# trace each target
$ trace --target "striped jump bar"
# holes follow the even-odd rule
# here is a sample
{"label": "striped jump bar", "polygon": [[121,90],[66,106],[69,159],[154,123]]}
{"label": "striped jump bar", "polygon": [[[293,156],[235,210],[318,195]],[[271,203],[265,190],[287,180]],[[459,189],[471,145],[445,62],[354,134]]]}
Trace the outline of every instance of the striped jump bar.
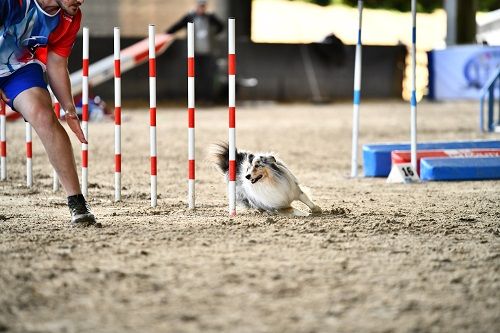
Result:
{"label": "striped jump bar", "polygon": [[149,75],[150,97],[150,144],[151,190],[151,207],[157,207],[157,145],[156,122],[156,71],[155,29],[155,25],[149,25],[148,33],[149,43]]}
{"label": "striped jump bar", "polygon": [[235,82],[236,76],[236,64],[235,41],[235,18],[228,18],[228,72],[229,94],[229,164],[228,181],[229,216],[236,216],[236,139],[235,129],[236,119]]}
{"label": "striped jump bar", "polygon": [[187,61],[188,70],[188,107],[188,205],[189,209],[195,209],[195,71],[194,48],[194,23],[190,22],[187,24],[188,38]]}
{"label": "striped jump bar", "polygon": [[121,47],[120,42],[120,29],[117,27],[114,28],[114,85],[115,121],[114,134],[115,132],[115,174],[114,178],[115,188],[115,202],[120,201],[121,199],[121,66],[120,51]]}
{"label": "striped jump bar", "polygon": [[29,189],[33,186],[33,176],[32,155],[32,127],[30,123],[26,122],[25,125],[26,150],[26,184]]}
{"label": "striped jump bar", "polygon": [[[86,140],[89,141],[88,134],[88,122],[89,118],[88,105],[88,80],[89,58],[89,31],[88,27],[83,27],[83,50],[82,73],[82,129]],[[88,195],[88,144],[82,143],[82,193],[86,198]]]}

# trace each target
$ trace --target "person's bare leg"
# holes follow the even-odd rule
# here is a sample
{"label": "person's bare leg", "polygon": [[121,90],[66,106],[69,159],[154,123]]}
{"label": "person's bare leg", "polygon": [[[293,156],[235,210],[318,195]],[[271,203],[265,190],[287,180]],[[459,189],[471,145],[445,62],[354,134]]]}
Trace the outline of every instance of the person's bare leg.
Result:
{"label": "person's bare leg", "polygon": [[35,87],[24,91],[18,95],[14,101],[14,106],[33,127],[38,135],[46,151],[50,161],[56,171],[63,186],[69,196],[81,193],[73,152],[70,140],[65,130],[56,118],[52,108],[50,96],[47,90]]}

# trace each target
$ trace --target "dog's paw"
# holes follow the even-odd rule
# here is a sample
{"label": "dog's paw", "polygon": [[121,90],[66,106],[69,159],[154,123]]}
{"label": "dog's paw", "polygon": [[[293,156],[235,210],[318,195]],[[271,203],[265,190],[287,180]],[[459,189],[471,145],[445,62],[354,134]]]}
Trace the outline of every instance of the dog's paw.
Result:
{"label": "dog's paw", "polygon": [[311,209],[311,213],[315,215],[319,215],[322,214],[322,210],[321,207],[320,207],[316,205],[317,206],[315,206]]}
{"label": "dog's paw", "polygon": [[278,210],[278,214],[289,217],[308,217],[309,215],[309,213],[308,213],[292,207],[288,207],[290,208],[286,208],[280,209]]}

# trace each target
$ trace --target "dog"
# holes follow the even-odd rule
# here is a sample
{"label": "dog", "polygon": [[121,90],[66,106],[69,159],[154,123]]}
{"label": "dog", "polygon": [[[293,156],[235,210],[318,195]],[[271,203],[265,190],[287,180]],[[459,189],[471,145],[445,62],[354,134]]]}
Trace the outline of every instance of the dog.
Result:
{"label": "dog", "polygon": [[[283,162],[271,154],[263,153],[254,153],[236,150],[236,199],[237,203],[243,206],[274,214],[279,214],[297,216],[309,216],[309,213],[304,212],[294,208],[291,205],[293,201],[299,200],[309,207],[312,214],[321,214],[322,211],[320,207],[314,203],[301,187],[297,179]],[[211,160],[228,181],[229,157],[229,146],[227,142],[211,145],[209,154]]]}

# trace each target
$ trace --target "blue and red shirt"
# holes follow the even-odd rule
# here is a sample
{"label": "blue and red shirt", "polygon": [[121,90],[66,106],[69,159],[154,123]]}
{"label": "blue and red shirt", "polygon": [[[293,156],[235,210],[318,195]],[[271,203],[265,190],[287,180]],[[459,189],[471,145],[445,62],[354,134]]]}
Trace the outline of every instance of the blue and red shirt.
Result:
{"label": "blue and red shirt", "polygon": [[7,76],[26,65],[32,63],[39,63],[45,68],[48,52],[54,52],[63,57],[69,57],[80,27],[81,15],[80,9],[75,16],[70,16],[60,10],[54,14],[48,14],[42,9],[36,0],[0,0],[0,77]]}

